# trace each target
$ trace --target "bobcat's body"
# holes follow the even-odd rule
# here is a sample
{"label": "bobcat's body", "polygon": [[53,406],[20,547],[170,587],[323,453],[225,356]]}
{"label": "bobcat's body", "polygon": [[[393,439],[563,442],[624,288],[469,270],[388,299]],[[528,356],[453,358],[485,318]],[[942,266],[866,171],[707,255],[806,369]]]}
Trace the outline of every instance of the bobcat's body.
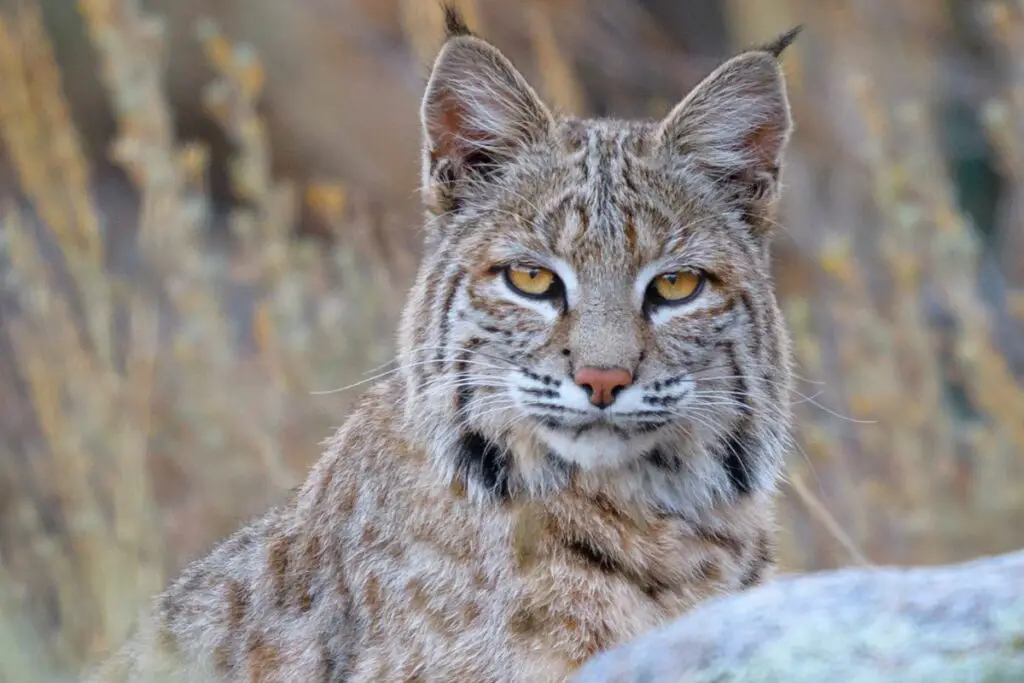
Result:
{"label": "bobcat's body", "polygon": [[103,680],[350,683],[373,681],[562,682],[590,656],[680,615],[700,600],[761,582],[774,564],[772,494],[789,432],[789,350],[767,271],[767,209],[777,191],[779,158],[791,126],[776,57],[784,44],[739,56],[710,77],[663,122],[555,120],[501,55],[452,20],[452,35],[438,59],[424,105],[426,195],[432,215],[426,255],[402,325],[398,372],[369,391],[296,495],[195,563],[158,599],[135,639],[106,667]]}
{"label": "bobcat's body", "polygon": [[595,652],[660,624],[717,591],[734,590],[759,579],[768,566],[767,501],[758,496],[692,520],[644,511],[578,483],[541,503],[503,505],[485,514],[460,486],[446,486],[423,452],[400,440],[400,421],[393,413],[397,397],[394,383],[374,390],[330,444],[328,451],[295,499],[239,532],[205,559],[191,566],[161,598],[149,643],[159,646],[152,654],[173,663],[202,656],[225,681],[402,681],[417,680],[542,682],[561,680]]}

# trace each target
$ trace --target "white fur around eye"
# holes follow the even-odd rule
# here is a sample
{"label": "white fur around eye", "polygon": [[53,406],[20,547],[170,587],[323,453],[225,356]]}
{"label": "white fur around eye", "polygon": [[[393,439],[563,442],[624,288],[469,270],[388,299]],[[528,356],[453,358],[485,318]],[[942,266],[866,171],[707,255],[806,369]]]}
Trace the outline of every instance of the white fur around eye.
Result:
{"label": "white fur around eye", "polygon": [[650,311],[650,322],[655,325],[663,323],[678,317],[692,315],[699,312],[712,309],[722,303],[722,299],[711,287],[706,285],[701,293],[692,301],[684,304],[668,306],[657,306]]}
{"label": "white fur around eye", "polygon": [[669,263],[665,261],[657,261],[650,264],[641,270],[634,283],[634,291],[633,296],[635,305],[639,311],[643,308],[648,288],[655,277],[663,273],[669,267]]}
{"label": "white fur around eye", "polygon": [[556,258],[552,258],[547,260],[550,268],[561,280],[564,287],[566,300],[567,308],[572,309],[579,300],[579,283],[574,271],[568,263],[561,259]]}
{"label": "white fur around eye", "polygon": [[521,307],[529,309],[535,312],[547,321],[553,324],[561,314],[561,299],[546,300],[542,299],[535,299],[518,294],[506,283],[503,274],[493,279],[487,290],[488,296],[513,303]]}

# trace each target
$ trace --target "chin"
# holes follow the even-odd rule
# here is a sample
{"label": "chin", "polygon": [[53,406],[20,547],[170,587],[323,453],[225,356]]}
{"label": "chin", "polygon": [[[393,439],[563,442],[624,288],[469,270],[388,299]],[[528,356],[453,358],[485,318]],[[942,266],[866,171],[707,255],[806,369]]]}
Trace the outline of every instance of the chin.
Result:
{"label": "chin", "polygon": [[550,450],[562,459],[588,471],[594,471],[620,468],[640,459],[655,448],[659,441],[658,431],[642,433],[630,433],[626,428],[602,423],[582,427],[570,428],[557,428],[542,426],[538,433],[541,439]]}

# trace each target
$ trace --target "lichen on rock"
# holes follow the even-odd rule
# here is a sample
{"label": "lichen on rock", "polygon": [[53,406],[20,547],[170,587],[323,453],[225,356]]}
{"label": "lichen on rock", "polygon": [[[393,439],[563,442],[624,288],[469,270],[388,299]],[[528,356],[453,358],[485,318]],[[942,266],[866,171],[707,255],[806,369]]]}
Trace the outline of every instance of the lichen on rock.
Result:
{"label": "lichen on rock", "polygon": [[573,683],[817,683],[1019,683],[1024,682],[1024,551],[949,566],[901,568],[851,569],[783,577],[757,589],[711,601],[673,623],[592,659],[573,679]]}

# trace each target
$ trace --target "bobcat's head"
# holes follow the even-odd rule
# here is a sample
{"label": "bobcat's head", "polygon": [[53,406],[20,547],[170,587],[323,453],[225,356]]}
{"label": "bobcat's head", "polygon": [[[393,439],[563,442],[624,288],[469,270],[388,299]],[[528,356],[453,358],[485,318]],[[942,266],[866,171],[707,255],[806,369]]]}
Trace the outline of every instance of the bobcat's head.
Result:
{"label": "bobcat's head", "polygon": [[556,486],[569,470],[621,477],[704,496],[733,497],[773,486],[789,429],[790,351],[769,271],[769,243],[784,151],[792,127],[779,54],[797,34],[794,30],[771,45],[739,54],[709,75],[661,121],[580,119],[555,116],[505,57],[450,15],[449,36],[435,62],[422,104],[424,197],[428,210],[427,249],[403,323],[400,348],[407,395],[405,410],[412,431],[452,475],[466,477],[474,491],[507,494]]}

